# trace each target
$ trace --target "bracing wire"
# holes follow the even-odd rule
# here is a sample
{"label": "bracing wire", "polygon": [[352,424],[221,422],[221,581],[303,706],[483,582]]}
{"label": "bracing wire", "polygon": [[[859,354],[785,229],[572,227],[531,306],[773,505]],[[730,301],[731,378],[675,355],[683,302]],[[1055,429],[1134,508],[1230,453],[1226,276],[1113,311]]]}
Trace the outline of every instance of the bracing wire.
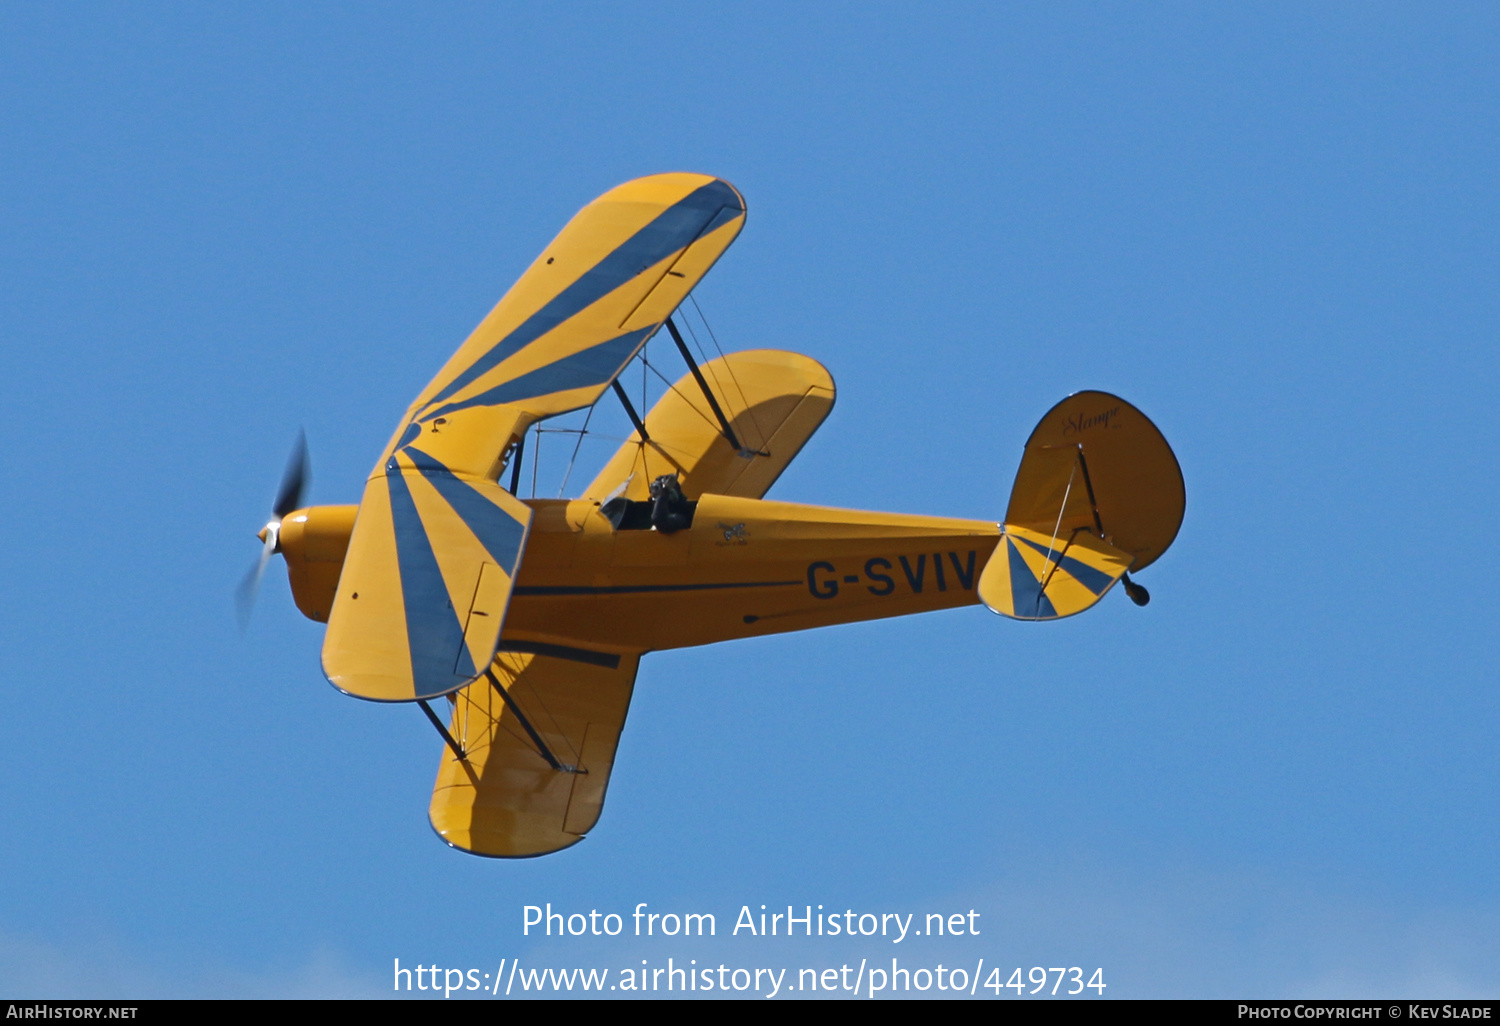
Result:
{"label": "bracing wire", "polygon": [[700,368],[707,367],[710,375],[714,378],[714,384],[719,387],[720,394],[727,400],[728,396],[718,379],[717,372],[707,354],[706,349],[702,345],[690,320],[685,315],[682,319],[682,323],[697,350],[701,362]]}
{"label": "bracing wire", "polygon": [[563,428],[553,428],[549,429],[542,429],[542,433],[553,433],[575,435],[586,435],[593,439],[618,442],[622,443],[639,441],[639,438],[612,435],[594,431],[585,431],[581,429]]}
{"label": "bracing wire", "polygon": [[[596,404],[589,407],[581,427],[543,427],[543,421],[536,421],[531,428],[535,436],[532,455],[531,498],[537,497],[539,486],[540,450],[541,434],[575,435],[575,443],[558,492],[558,498],[564,497],[579,455],[583,439],[587,437],[624,444],[634,442],[643,448],[649,443],[632,434],[629,438],[590,429],[593,413],[598,408]],[[650,364],[644,346],[638,355],[642,365],[641,398],[643,409],[649,401],[649,384],[648,371],[667,381],[656,368]],[[692,406],[685,396],[668,382],[669,387]],[[700,417],[705,416],[697,408],[693,407]]]}
{"label": "bracing wire", "polygon": [[646,368],[666,385],[667,389],[675,394],[707,424],[712,428],[715,434],[719,433],[720,427],[718,423],[694,404],[692,400],[680,390],[654,366],[645,361],[643,356],[643,363]]}
{"label": "bracing wire", "polygon": [[589,407],[582,429],[578,429],[578,438],[558,493],[558,499],[563,497],[581,446],[583,439],[588,434],[588,425],[597,404]]}
{"label": "bracing wire", "polygon": [[514,695],[523,685],[531,692],[527,703],[532,705],[532,718],[540,722],[534,711],[538,707],[550,722],[555,736],[561,738],[575,765],[582,762],[580,751],[574,745],[544,701],[539,689],[529,685],[523,672],[517,678],[511,692],[519,701],[519,695]]}
{"label": "bracing wire", "polygon": [[[707,355],[706,349],[697,335],[690,319],[684,316],[682,322],[699,354],[701,361],[701,369],[706,369],[709,376],[713,379],[713,383],[728,412],[725,414],[731,418],[734,410],[732,398],[720,380],[718,367]],[[725,364],[727,370],[727,361],[721,359],[718,363]],[[720,349],[720,358],[724,355]],[[702,318],[701,309],[698,316]]]}
{"label": "bracing wire", "polygon": [[1077,464],[1075,460],[1067,485],[1057,519],[1049,546],[1047,558],[1050,562],[1051,556],[1060,528],[1061,521],[1065,514],[1068,500],[1070,496],[1071,488],[1077,469]]}
{"label": "bracing wire", "polygon": [[1046,587],[1060,565],[1060,558],[1057,565],[1051,565],[1055,544],[1059,534],[1061,521],[1065,514],[1072,484],[1078,468],[1076,459],[1073,465],[1050,541],[1045,564],[1049,566],[1047,573],[1047,579],[1041,583],[1041,589],[1038,599],[1038,608],[1040,608],[1041,595],[1045,593]]}
{"label": "bracing wire", "polygon": [[711,339],[739,394],[745,410],[748,412],[760,438],[760,447],[764,448],[769,441],[761,427],[745,392],[735,373],[733,366],[722,349],[710,324],[707,320],[694,294],[690,293],[688,298],[692,301],[694,308],[698,315]]}
{"label": "bracing wire", "polygon": [[533,469],[531,487],[531,497],[536,498],[537,478],[538,469],[540,462],[540,435],[542,431],[539,420],[535,426],[536,437],[533,446]]}

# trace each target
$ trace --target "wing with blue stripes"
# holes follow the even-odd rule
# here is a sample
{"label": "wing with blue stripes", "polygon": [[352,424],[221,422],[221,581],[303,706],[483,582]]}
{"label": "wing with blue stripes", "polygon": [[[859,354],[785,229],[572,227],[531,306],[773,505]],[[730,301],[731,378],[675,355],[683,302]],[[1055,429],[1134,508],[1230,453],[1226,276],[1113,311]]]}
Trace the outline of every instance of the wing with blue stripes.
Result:
{"label": "wing with blue stripes", "polygon": [[510,452],[533,421],[592,405],[737,236],[746,216],[743,200],[730,184],[702,174],[665,174],[639,179],[613,189],[580,211],[469,337],[408,409],[367,483],[329,619],[323,651],[324,674],[346,693],[375,700],[406,701],[450,693],[476,678],[493,659],[530,518],[530,509],[496,484]]}
{"label": "wing with blue stripes", "polygon": [[592,405],[737,236],[745,220],[745,206],[737,190],[722,180],[695,174],[666,174],[639,179],[615,188],[581,210],[476,329],[413,403],[390,448],[396,449],[423,433],[451,448],[444,462],[457,471],[486,475],[494,469],[510,439],[535,420]]}
{"label": "wing with blue stripes", "polygon": [[371,700],[404,701],[445,695],[474,679],[493,660],[532,510],[492,481],[460,477],[411,446],[389,458],[383,474],[368,481],[334,601],[323,649],[323,669],[331,683],[344,692]]}

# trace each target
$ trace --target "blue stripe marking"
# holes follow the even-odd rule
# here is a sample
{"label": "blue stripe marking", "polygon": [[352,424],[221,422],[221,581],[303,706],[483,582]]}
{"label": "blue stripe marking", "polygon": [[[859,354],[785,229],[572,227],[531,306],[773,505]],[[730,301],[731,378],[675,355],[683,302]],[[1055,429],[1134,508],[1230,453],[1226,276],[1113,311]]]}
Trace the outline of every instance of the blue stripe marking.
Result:
{"label": "blue stripe marking", "polygon": [[518,402],[553,393],[595,385],[605,385],[616,377],[657,327],[653,326],[627,333],[544,366],[470,398],[429,410],[421,415],[424,421],[469,407],[498,405]]}
{"label": "blue stripe marking", "polygon": [[[1051,558],[1058,562],[1062,569],[1097,596],[1103,593],[1117,579],[1072,557],[1061,555],[1054,550]],[[1036,551],[1046,556],[1047,550],[1025,538],[1016,539],[1024,542]]]}
{"label": "blue stripe marking", "polygon": [[726,205],[720,208],[718,212],[708,224],[702,230],[699,236],[706,236],[726,224],[743,214],[744,210],[736,198],[732,205]]}
{"label": "blue stripe marking", "polygon": [[492,558],[509,576],[514,577],[521,553],[524,531],[522,523],[475,488],[456,476],[437,460],[413,448],[407,448],[406,454],[486,549]]}
{"label": "blue stripe marking", "polygon": [[728,207],[730,218],[745,212],[737,193],[724,182],[716,180],[701,187],[668,208],[527,319],[433,397],[428,407],[450,397],[538,338],[668,256],[692,243],[710,225],[717,225]]}
{"label": "blue stripe marking", "polygon": [[[1057,617],[1056,610],[1027,565],[1011,537],[1007,535],[1009,564],[1013,605],[1016,617],[1045,619]],[[1022,612],[1027,609],[1033,609],[1032,613]]]}
{"label": "blue stripe marking", "polygon": [[442,574],[408,486],[399,473],[387,473],[387,479],[394,524],[413,680],[419,697],[440,693],[451,689],[457,681],[474,677],[477,673],[463,640],[463,631],[458,612],[453,609]]}

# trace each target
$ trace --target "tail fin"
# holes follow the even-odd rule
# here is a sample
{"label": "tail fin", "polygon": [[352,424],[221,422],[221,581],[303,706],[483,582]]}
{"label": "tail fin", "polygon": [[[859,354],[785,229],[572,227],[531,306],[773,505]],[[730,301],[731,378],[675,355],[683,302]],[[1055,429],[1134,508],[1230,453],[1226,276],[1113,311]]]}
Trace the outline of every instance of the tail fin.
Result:
{"label": "tail fin", "polygon": [[981,577],[979,595],[993,611],[1019,619],[1055,619],[1083,611],[1098,601],[1117,580],[1154,562],[1170,546],[1180,527],[1186,500],[1181,470],[1166,440],[1146,416],[1122,399],[1104,392],[1086,391],[1068,397],[1043,416],[1027,442],[1003,526],[1004,537]]}

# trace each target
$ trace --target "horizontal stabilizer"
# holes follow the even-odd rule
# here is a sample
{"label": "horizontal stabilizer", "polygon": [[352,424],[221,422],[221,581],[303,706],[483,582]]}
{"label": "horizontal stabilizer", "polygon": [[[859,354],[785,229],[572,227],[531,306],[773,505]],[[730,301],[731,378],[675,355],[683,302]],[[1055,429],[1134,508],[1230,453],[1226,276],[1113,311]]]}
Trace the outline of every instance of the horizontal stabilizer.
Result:
{"label": "horizontal stabilizer", "polygon": [[1079,613],[1095,604],[1131,566],[1132,557],[1080,528],[1069,537],[1057,538],[1047,533],[1007,524],[999,546],[984,568],[979,584],[979,596],[991,610],[1009,617],[1026,620],[1052,620]]}

